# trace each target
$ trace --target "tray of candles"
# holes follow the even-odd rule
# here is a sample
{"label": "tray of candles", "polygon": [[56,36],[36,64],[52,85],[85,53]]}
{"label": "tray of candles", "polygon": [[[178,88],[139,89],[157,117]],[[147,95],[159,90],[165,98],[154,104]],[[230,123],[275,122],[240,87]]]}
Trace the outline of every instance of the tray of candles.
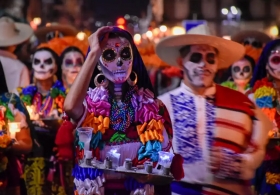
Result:
{"label": "tray of candles", "polygon": [[[82,160],[79,162],[80,166],[86,168],[90,168],[90,167],[102,170],[106,173],[119,173],[133,178],[137,180],[138,182],[143,183],[150,183],[156,185],[163,185],[170,184],[173,180],[174,179],[171,173],[170,172],[170,166],[172,161],[173,155],[171,158],[166,161],[167,160],[160,160],[155,168],[153,167],[153,163],[151,162],[147,162],[140,166],[134,167],[133,168],[131,159],[125,159],[124,164],[121,166],[115,166],[111,159],[107,157],[104,161],[105,162],[96,161],[98,160],[87,158],[89,159]],[[163,152],[161,153],[165,153],[167,152]]]}

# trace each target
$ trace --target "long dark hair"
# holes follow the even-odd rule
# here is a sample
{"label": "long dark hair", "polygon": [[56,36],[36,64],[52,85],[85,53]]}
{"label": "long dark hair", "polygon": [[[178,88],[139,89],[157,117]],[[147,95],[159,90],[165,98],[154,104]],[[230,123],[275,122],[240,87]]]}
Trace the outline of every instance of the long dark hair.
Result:
{"label": "long dark hair", "polygon": [[[137,85],[139,89],[141,88],[148,89],[154,92],[154,89],[150,80],[148,73],[140,55],[136,46],[130,33],[124,30],[117,27],[114,27],[112,31],[110,32],[109,37],[113,37],[117,36],[118,37],[122,37],[127,39],[131,45],[133,54],[133,60],[132,71],[133,71],[137,74],[138,78]],[[89,87],[94,88],[96,87],[94,83],[94,79],[100,72],[96,66],[91,79]],[[128,89],[128,84],[125,82],[123,86],[123,92],[126,92],[127,87]],[[110,83],[109,86],[109,91],[111,91],[112,83]],[[89,48],[88,53],[90,50]]]}
{"label": "long dark hair", "polygon": [[[61,83],[62,81],[62,74],[61,65],[61,61],[57,53],[55,52],[51,49],[46,47],[41,47],[43,48],[36,49],[34,53],[34,54],[39,51],[49,51],[52,55],[54,58],[55,62],[57,66],[57,70],[56,74],[57,78]],[[32,78],[33,76],[34,72],[33,74],[32,72]],[[33,56],[34,58],[34,55]],[[33,64],[33,61],[32,62]]]}
{"label": "long dark hair", "polygon": [[72,52],[77,52],[81,53],[84,59],[85,59],[85,56],[82,51],[78,48],[74,46],[69,46],[71,47],[68,47],[61,53],[60,58],[61,64],[63,61],[63,59],[67,53]]}
{"label": "long dark hair", "polygon": [[3,68],[1,61],[0,62],[0,94],[8,92],[8,89],[5,76]]}
{"label": "long dark hair", "polygon": [[260,80],[266,77],[267,76],[266,65],[267,65],[268,59],[270,55],[272,50],[276,48],[274,47],[280,46],[280,39],[276,39],[276,40],[271,41],[268,43],[267,43],[262,52],[258,62],[255,68],[252,80],[251,81],[250,86],[252,87],[255,85],[256,81]]}

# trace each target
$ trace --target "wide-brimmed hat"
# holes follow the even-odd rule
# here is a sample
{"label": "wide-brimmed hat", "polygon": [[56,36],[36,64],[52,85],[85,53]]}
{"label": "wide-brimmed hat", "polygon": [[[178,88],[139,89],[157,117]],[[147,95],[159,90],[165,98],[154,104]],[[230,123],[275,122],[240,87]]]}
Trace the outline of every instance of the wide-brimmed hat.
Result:
{"label": "wide-brimmed hat", "polygon": [[62,34],[64,36],[76,36],[78,32],[79,31],[75,28],[69,25],[53,24],[52,24],[49,26],[41,27],[39,28],[34,32],[36,37],[37,37],[40,43],[47,42],[47,34],[51,32],[58,32]]}
{"label": "wide-brimmed hat", "polygon": [[183,47],[189,45],[200,45],[202,44],[212,46],[218,50],[219,68],[220,69],[224,68],[228,68],[233,62],[240,60],[243,56],[245,52],[244,46],[236,42],[228,40],[215,36],[211,35],[209,27],[203,24],[198,26],[191,29],[191,30],[186,33],[188,34],[170,36],[162,39],[156,46],[156,53],[162,60],[171,65],[178,65],[177,62],[178,57],[180,57],[180,53],[179,50]]}
{"label": "wide-brimmed hat", "polygon": [[266,43],[272,40],[272,38],[270,37],[265,33],[255,30],[243,30],[245,31],[241,31],[236,34],[232,36],[231,40],[239,43],[243,43],[243,41],[247,38],[255,38],[257,40],[263,42],[261,43]]}
{"label": "wide-brimmed hat", "polygon": [[18,23],[14,22],[11,18],[7,17],[1,17],[0,20],[0,47],[5,47],[15,45],[17,45],[27,40],[32,36],[33,32],[32,28],[28,25],[23,23]]}

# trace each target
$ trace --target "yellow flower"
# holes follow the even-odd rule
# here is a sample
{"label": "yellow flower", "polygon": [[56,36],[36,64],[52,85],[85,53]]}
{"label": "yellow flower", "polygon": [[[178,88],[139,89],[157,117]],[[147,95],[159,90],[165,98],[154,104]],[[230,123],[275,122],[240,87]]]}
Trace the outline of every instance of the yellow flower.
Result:
{"label": "yellow flower", "polygon": [[273,98],[274,99],[276,95],[276,93],[275,89],[274,89],[270,87],[264,86],[260,88],[255,91],[254,95],[255,99],[260,98],[266,96],[272,96]]}

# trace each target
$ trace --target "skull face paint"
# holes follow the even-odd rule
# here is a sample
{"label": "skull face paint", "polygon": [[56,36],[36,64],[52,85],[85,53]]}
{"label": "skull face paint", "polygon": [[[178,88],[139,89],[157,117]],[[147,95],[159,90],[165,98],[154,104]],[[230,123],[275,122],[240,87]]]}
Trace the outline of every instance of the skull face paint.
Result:
{"label": "skull face paint", "polygon": [[249,61],[245,59],[243,59],[234,63],[231,68],[232,76],[234,80],[234,81],[237,85],[241,85],[246,86],[249,82],[252,76],[252,67]]}
{"label": "skull face paint", "polygon": [[51,52],[46,50],[38,50],[40,51],[36,51],[33,57],[32,67],[34,71],[34,77],[38,80],[45,80],[51,78],[55,73],[57,69],[56,63],[54,58]]}
{"label": "skull face paint", "polygon": [[192,85],[196,87],[208,87],[212,85],[215,74],[217,72],[218,68],[218,62],[216,49],[212,47],[207,45],[193,45],[190,47],[190,51],[183,59],[183,65],[185,73],[186,73],[188,82]]}
{"label": "skull face paint", "polygon": [[65,54],[63,58],[62,67],[63,82],[65,87],[68,87],[72,85],[82,66],[84,62],[84,57],[80,52],[76,51],[70,51],[66,53]]}
{"label": "skull face paint", "polygon": [[128,78],[131,73],[132,69],[133,56],[132,51],[131,45],[127,39],[120,37],[116,37],[118,38],[109,38],[107,42],[107,44],[103,49],[102,55],[101,56],[99,60],[100,61],[101,69],[103,73],[106,78],[114,83],[119,84],[124,83]]}
{"label": "skull face paint", "polygon": [[280,79],[280,46],[277,46],[273,51],[272,49],[270,56],[269,56],[266,68],[268,72],[272,77],[276,79]]}

